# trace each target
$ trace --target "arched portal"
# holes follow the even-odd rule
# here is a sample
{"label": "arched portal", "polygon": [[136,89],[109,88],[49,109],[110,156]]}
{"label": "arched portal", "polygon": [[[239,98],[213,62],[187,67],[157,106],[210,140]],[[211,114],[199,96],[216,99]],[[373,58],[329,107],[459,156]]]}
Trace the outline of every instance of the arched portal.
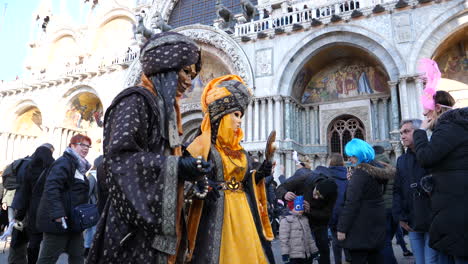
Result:
{"label": "arched portal", "polygon": [[66,147],[71,137],[77,133],[83,133],[90,137],[92,141],[92,148],[88,155],[90,160],[92,160],[102,153],[103,115],[103,108],[101,100],[93,93],[87,92],[83,92],[77,94],[71,98],[66,106],[64,120],[63,118],[62,126],[57,129],[56,133],[58,133],[57,137],[61,138],[60,142],[56,143],[61,147],[58,149],[62,149]]}
{"label": "arched portal", "polygon": [[344,151],[346,144],[354,138],[365,140],[365,128],[361,120],[355,116],[349,115],[343,115],[338,117],[329,124],[328,133],[328,144],[330,153],[339,153],[346,157],[345,151]]}
{"label": "arched portal", "polygon": [[433,58],[437,63],[442,74],[442,78],[445,78],[451,80],[450,82],[440,82],[440,89],[447,91],[456,99],[456,107],[468,107],[468,24],[462,28],[452,34],[438,47],[433,56]]}
{"label": "arched portal", "polygon": [[17,111],[16,116],[13,127],[13,133],[24,135],[35,136],[40,136],[42,132],[42,115],[40,111],[37,107],[33,106],[29,106],[21,109]]}

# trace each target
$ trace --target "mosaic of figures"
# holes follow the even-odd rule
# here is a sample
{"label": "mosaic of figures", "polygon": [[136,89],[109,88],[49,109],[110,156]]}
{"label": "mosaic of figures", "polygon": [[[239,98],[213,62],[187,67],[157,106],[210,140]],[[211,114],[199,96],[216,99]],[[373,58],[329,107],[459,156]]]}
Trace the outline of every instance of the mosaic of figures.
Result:
{"label": "mosaic of figures", "polygon": [[468,85],[468,40],[463,40],[448,48],[440,57],[436,59],[443,78],[446,78],[462,82]]}
{"label": "mosaic of figures", "polygon": [[93,94],[89,93],[82,93],[74,98],[70,103],[68,107],[67,111],[65,115],[64,126],[69,128],[81,130],[86,130],[98,127],[102,127],[102,123],[103,109],[102,104],[99,98]]}
{"label": "mosaic of figures", "polygon": [[377,93],[388,93],[389,89],[387,84],[388,78],[384,70],[381,66],[374,66],[360,61],[348,59],[341,59],[331,64],[311,77],[306,69],[300,72],[294,86],[295,90],[305,86],[301,101],[303,103],[314,103],[330,101],[363,95]]}
{"label": "mosaic of figures", "polygon": [[192,80],[192,85],[191,89],[185,92],[183,96],[183,103],[190,103],[199,102],[203,90],[206,84],[213,79],[231,73],[224,64],[217,59],[211,56],[207,55],[202,52],[202,56],[203,64],[202,70],[196,78]]}

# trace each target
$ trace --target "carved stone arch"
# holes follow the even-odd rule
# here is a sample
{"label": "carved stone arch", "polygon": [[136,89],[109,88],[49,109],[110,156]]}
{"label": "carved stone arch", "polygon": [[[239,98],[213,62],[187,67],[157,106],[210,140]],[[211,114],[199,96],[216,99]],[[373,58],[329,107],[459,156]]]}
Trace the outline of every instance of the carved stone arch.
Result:
{"label": "carved stone arch", "polygon": [[149,17],[153,17],[156,11],[161,13],[162,17],[166,22],[168,21],[172,11],[179,0],[168,0],[166,1],[157,1],[157,3],[152,6],[149,12],[148,18]]}
{"label": "carved stone arch", "polygon": [[397,81],[400,75],[406,75],[406,64],[401,55],[391,43],[376,33],[360,27],[349,25],[340,25],[338,26],[330,26],[314,32],[306,37],[292,48],[288,54],[283,60],[287,62],[280,66],[279,73],[275,78],[275,83],[278,88],[278,93],[285,95],[292,95],[293,84],[302,67],[315,55],[323,49],[332,45],[347,45],[355,47],[365,51],[377,59],[387,72],[390,81]]}
{"label": "carved stone arch", "polygon": [[79,35],[74,29],[70,28],[61,28],[50,35],[49,39],[49,43],[52,44],[54,43],[60,39],[67,36],[71,36],[77,43],[78,39],[78,35]]}
{"label": "carved stone arch", "polygon": [[414,43],[411,49],[412,53],[410,55],[408,63],[408,72],[412,74],[417,74],[417,65],[420,58],[431,58],[439,46],[450,36],[454,33],[465,27],[468,27],[468,11],[466,3],[460,2],[454,6],[441,14],[438,18],[428,24],[428,27],[417,37],[418,41]]}
{"label": "carved stone arch", "polygon": [[[212,53],[227,65],[231,73],[239,75],[247,84],[248,86],[253,88],[255,87],[253,70],[246,54],[239,44],[235,41],[226,33],[209,26],[199,25],[190,25],[175,29],[174,31],[185,35],[193,39],[201,46],[202,50]],[[135,60],[130,66],[124,83],[125,87],[132,86],[139,82],[141,71],[141,66],[139,60]]]}
{"label": "carved stone arch", "polygon": [[100,18],[96,24],[97,29],[102,27],[109,22],[120,17],[124,17],[129,19],[134,23],[132,24],[136,24],[136,19],[134,14],[131,10],[123,8],[117,8],[110,10],[107,12],[102,16]]}
{"label": "carved stone arch", "polygon": [[[38,124],[39,127],[42,131],[42,116],[44,113],[44,111],[42,111],[42,107],[38,104],[32,99],[24,99],[12,105],[11,111],[9,111],[10,115],[5,118],[6,131],[10,131],[15,132],[21,134],[26,134],[30,135],[26,132],[16,131],[14,131],[17,124],[17,122],[21,122],[19,119],[22,115],[31,110],[35,108],[37,110],[40,120],[40,124]],[[39,134],[38,134],[34,136],[39,136]]]}

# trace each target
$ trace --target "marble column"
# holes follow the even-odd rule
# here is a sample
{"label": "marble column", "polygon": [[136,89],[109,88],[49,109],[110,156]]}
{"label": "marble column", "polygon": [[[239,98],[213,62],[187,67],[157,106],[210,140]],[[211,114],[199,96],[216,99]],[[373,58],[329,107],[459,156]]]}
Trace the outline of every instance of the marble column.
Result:
{"label": "marble column", "polygon": [[[423,80],[422,76],[418,76],[415,78],[416,88],[415,86],[416,90],[417,102],[420,102],[424,87]],[[417,107],[417,118],[419,119],[423,119],[423,111],[422,104],[418,103],[416,107]]]}
{"label": "marble column", "polygon": [[257,99],[255,99],[254,102],[254,120],[253,124],[254,132],[254,141],[259,141],[260,127],[259,129],[260,123],[259,119],[260,113],[259,114],[260,109],[260,101]]}
{"label": "marble column", "polygon": [[263,98],[258,101],[261,102],[261,110],[260,114],[261,118],[259,118],[260,123],[259,121],[260,128],[259,126],[260,131],[260,137],[261,141],[265,141],[267,136],[266,137],[267,123],[267,109],[266,102],[267,102],[265,98]]}
{"label": "marble column", "polygon": [[254,123],[253,118],[252,108],[253,101],[251,101],[247,109],[247,119],[246,130],[247,136],[246,134],[247,142],[252,142],[253,138],[253,132],[252,134],[253,129],[252,128]]}
{"label": "marble column", "polygon": [[388,102],[389,98],[382,98],[383,110],[383,127],[382,132],[383,130],[383,135],[382,139],[385,140],[389,139],[389,119]]}
{"label": "marble column", "polygon": [[308,129],[307,122],[307,116],[306,118],[307,113],[305,108],[302,108],[301,111],[301,143],[305,145],[306,143],[307,145],[307,127]]}
{"label": "marble column", "polygon": [[290,140],[291,138],[291,127],[290,123],[291,115],[290,102],[290,98],[285,98],[285,109],[284,113],[285,117],[284,122],[284,126],[283,126],[285,134],[284,138],[287,140]]}
{"label": "marble column", "polygon": [[372,121],[373,129],[372,127],[373,135],[373,139],[374,141],[378,141],[379,139],[379,126],[378,103],[378,99],[374,98],[372,98],[371,101],[372,110],[371,111]]}
{"label": "marble column", "polygon": [[399,140],[399,124],[400,120],[399,111],[399,107],[397,91],[397,83],[395,82],[389,82],[389,83],[391,94],[392,123],[391,130],[391,138],[394,140]]}
{"label": "marble column", "polygon": [[286,151],[285,154],[286,158],[285,159],[285,173],[286,177],[288,177],[292,175],[293,167],[292,168],[293,163],[292,156],[292,151]]}
{"label": "marble column", "polygon": [[315,144],[319,145],[320,143],[320,128],[319,111],[319,106],[317,106],[314,108],[315,120]]}
{"label": "marble column", "polygon": [[400,102],[402,119],[408,119],[409,117],[409,110],[408,99],[407,82],[407,78],[405,77],[401,77],[403,78],[400,78],[399,86]]}
{"label": "marble column", "polygon": [[279,96],[275,97],[274,98],[275,105],[274,122],[274,126],[277,133],[277,139],[283,139],[283,134],[284,136],[283,130],[284,132],[284,127],[282,126],[283,122],[284,111],[283,113],[281,110],[281,106],[282,98]]}
{"label": "marble column", "polygon": [[[274,129],[274,121],[273,114],[274,116],[273,107],[273,100],[270,96],[267,100],[267,107],[268,111],[267,115],[268,115],[267,137]],[[277,132],[278,134],[278,131]]]}
{"label": "marble column", "polygon": [[395,141],[391,142],[392,147],[395,153],[395,158],[398,159],[398,157],[402,155],[403,153],[403,148],[400,142],[401,141]]}
{"label": "marble column", "polygon": [[312,144],[311,136],[311,132],[312,128],[313,128],[311,124],[312,124],[311,119],[311,107],[309,106],[307,106],[305,110],[305,116],[306,120],[305,125],[305,131],[306,131],[304,143],[307,144]]}
{"label": "marble column", "polygon": [[320,153],[322,154],[317,154],[318,158],[319,157],[321,167],[322,166],[327,166],[327,158],[328,154],[324,154]]}
{"label": "marble column", "polygon": [[300,130],[300,124],[299,126],[300,116],[299,107],[296,102],[295,104],[294,102],[294,117],[293,121],[294,125],[293,127],[294,131],[294,140],[297,142],[301,141],[300,140],[299,134]]}

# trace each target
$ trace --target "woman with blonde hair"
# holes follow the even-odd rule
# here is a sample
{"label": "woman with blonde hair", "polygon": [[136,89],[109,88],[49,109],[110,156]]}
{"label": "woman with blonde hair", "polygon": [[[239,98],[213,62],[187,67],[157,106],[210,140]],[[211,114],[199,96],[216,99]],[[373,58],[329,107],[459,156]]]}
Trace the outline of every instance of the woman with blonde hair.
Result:
{"label": "woman with blonde hair", "polygon": [[214,170],[207,176],[211,189],[206,200],[194,200],[190,209],[188,221],[188,237],[191,263],[275,263],[271,250],[270,241],[274,239],[267,212],[267,197],[265,192],[264,177],[271,174],[271,163],[265,161],[257,171],[252,169],[247,153],[240,144],[243,137],[243,132],[241,128],[241,119],[249,103],[251,96],[242,79],[235,75],[226,75],[212,80],[205,88],[201,97],[201,102],[204,118],[200,128],[200,134],[187,149],[193,157],[201,156],[214,164]]}

